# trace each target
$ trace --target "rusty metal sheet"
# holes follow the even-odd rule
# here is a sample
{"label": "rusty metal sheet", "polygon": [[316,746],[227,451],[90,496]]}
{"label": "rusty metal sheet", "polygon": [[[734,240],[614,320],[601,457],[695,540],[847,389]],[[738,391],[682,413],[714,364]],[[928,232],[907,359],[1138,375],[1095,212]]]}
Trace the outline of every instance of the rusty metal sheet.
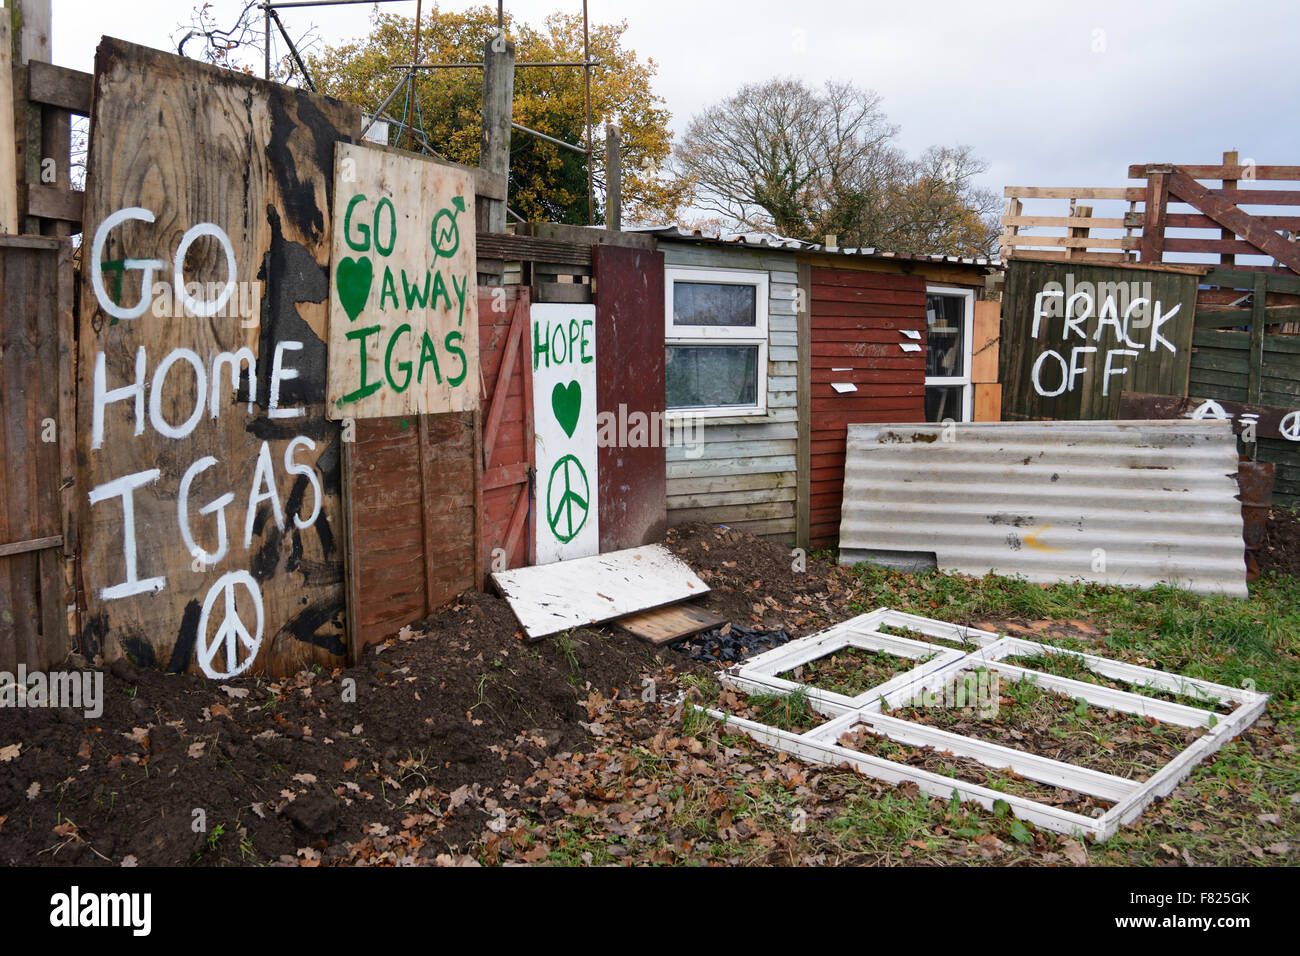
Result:
{"label": "rusty metal sheet", "polygon": [[[664,257],[659,251],[599,244],[593,248],[593,268],[596,281],[597,403],[599,435],[601,420],[613,423],[615,436],[635,436],[634,412],[646,416],[647,423],[664,414],[666,403],[664,372]],[[659,540],[667,528],[665,451],[659,433],[638,448],[629,441],[601,442],[597,454],[598,465],[600,552],[626,549]]]}
{"label": "rusty metal sheet", "polygon": [[1300,442],[1300,398],[1294,408],[1277,406],[1125,391],[1121,396],[1118,418],[1127,420],[1142,419],[1171,419],[1224,418],[1232,422],[1234,433],[1240,436],[1249,425],[1253,424],[1255,437]]}

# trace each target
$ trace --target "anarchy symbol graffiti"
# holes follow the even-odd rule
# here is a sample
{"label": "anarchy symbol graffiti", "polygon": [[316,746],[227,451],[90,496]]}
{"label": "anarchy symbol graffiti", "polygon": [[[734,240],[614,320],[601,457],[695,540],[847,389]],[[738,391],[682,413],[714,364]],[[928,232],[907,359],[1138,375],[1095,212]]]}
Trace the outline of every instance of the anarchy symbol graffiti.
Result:
{"label": "anarchy symbol graffiti", "polygon": [[590,490],[587,475],[580,461],[571,454],[560,458],[551,471],[547,489],[547,519],[549,527],[560,542],[567,543],[575,537],[585,524],[589,510]]}
{"label": "anarchy symbol graffiti", "polygon": [[1295,442],[1300,441],[1300,410],[1290,412],[1282,418],[1279,424],[1279,430],[1283,438],[1289,441]]}
{"label": "anarchy symbol graffiti", "polygon": [[[216,581],[205,598],[198,623],[196,653],[199,666],[205,675],[214,679],[224,679],[234,677],[248,669],[256,658],[260,646],[264,628],[264,609],[259,585],[248,571],[239,570],[226,573]],[[256,617],[255,631],[250,632],[238,612],[236,592],[240,585],[249,593]],[[221,621],[210,641],[208,637],[209,619],[218,600],[221,599]],[[241,660],[241,650],[245,653]]]}

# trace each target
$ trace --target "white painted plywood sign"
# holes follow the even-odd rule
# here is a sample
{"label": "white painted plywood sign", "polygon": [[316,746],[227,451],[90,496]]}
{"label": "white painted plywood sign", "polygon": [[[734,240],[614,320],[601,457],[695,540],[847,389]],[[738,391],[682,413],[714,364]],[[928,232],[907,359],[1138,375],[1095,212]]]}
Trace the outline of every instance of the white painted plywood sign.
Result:
{"label": "white painted plywood sign", "polygon": [[686,563],[659,544],[646,546],[582,558],[553,567],[526,567],[492,574],[492,580],[507,600],[529,637],[535,639],[574,628],[685,600],[709,592],[709,588]]}
{"label": "white painted plywood sign", "polygon": [[537,565],[595,554],[599,552],[597,469],[595,305],[586,304],[543,304],[531,305],[533,381],[536,450],[535,551]]}
{"label": "white painted plywood sign", "polygon": [[327,399],[328,416],[333,420],[472,410],[478,406],[479,383],[474,205],[474,183],[469,171],[377,147],[339,143],[335,155],[336,214],[333,242]]}

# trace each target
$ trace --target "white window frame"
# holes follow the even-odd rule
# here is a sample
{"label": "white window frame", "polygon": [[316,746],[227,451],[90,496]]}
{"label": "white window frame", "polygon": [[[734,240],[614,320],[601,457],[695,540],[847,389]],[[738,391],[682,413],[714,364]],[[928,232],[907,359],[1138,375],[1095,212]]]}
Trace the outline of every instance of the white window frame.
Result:
{"label": "white window frame", "polygon": [[[837,766],[847,763],[869,776],[895,784],[910,780],[930,796],[975,801],[989,810],[1004,802],[1015,816],[1061,834],[1087,834],[1103,842],[1138,817],[1153,800],[1168,794],[1201,762],[1246,729],[1264,712],[1270,695],[1248,690],[883,608],[872,611],[751,658],[718,674],[721,684],[743,693],[787,695],[801,687],[813,709],[832,719],[800,735],[713,708],[693,707],[765,745],[809,762]],[[941,695],[945,682],[979,666],[999,671],[1000,679],[1029,682],[1098,707],[1149,717],[1177,726],[1206,729],[1190,745],[1141,782],[894,717],[889,712],[924,700],[927,693]],[[869,732],[911,746],[929,746],[940,752],[977,761],[996,772],[1008,769],[1033,781],[1089,794],[1114,804],[1101,817],[1091,817],[849,748],[838,742],[843,734],[860,725]],[[918,666],[851,698],[777,676],[799,665],[848,647],[876,650],[919,661]],[[1092,672],[1116,682],[1236,705],[1228,714],[1003,663],[1006,658],[1050,654],[1071,657]],[[965,650],[884,633],[882,627],[902,628],[963,644]]]}
{"label": "white window frame", "polygon": [[[963,341],[962,345],[964,357],[963,367],[966,373],[962,376],[926,376],[925,386],[961,386],[962,405],[960,422],[971,422],[973,415],[973,389],[972,378],[974,303],[974,291],[968,288],[932,285],[927,285],[926,294],[960,297],[965,300],[965,314],[963,324]],[[927,356],[929,347],[929,327],[927,322]]]}
{"label": "white window frame", "polygon": [[[754,405],[668,408],[665,415],[670,418],[695,417],[732,417],[765,416],[767,412],[767,361],[769,345],[769,305],[770,275],[765,271],[752,271],[686,266],[670,266],[665,268],[665,347],[700,345],[741,345],[758,346],[756,401]],[[756,323],[754,327],[696,326],[678,326],[673,323],[674,284],[679,281],[751,286],[755,288]]]}

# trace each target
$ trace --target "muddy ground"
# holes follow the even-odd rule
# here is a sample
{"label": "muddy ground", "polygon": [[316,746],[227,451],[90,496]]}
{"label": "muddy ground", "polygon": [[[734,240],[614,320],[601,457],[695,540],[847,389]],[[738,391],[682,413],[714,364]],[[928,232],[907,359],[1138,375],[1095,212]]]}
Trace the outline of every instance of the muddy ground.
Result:
{"label": "muddy ground", "polygon": [[[585,776],[583,754],[601,762],[603,780],[630,769],[599,754],[611,714],[652,753],[682,748],[681,711],[643,700],[648,679],[664,694],[684,675],[712,669],[668,648],[652,648],[614,624],[527,643],[506,602],[495,596],[470,591],[426,621],[367,651],[358,666],[273,680],[252,678],[222,682],[139,669],[122,660],[104,669],[105,711],[95,720],[69,710],[0,709],[0,862],[7,864],[160,865],[419,863],[467,861],[467,855],[535,863],[546,855],[520,822],[520,812],[584,814],[586,800],[607,796],[600,786],[573,783]],[[786,629],[797,637],[849,616],[852,599],[874,606],[845,572],[813,556],[803,568],[789,549],[723,528],[697,525],[671,530],[665,544],[688,562],[713,589],[698,604],[744,626]],[[1293,516],[1271,522],[1267,568],[1300,571],[1300,540]],[[635,780],[642,813],[654,814],[653,786]],[[568,782],[546,781],[562,767]],[[1012,632],[1022,625],[997,623]]]}
{"label": "muddy ground", "polygon": [[[356,667],[279,679],[238,679],[219,684],[196,676],[169,675],[117,661],[105,669],[105,713],[93,720],[71,710],[0,709],[0,855],[3,864],[241,864],[361,860],[396,834],[405,834],[408,863],[462,851],[483,833],[499,795],[529,775],[534,762],[552,754],[589,749],[598,742],[583,727],[590,695],[617,700],[642,694],[643,679],[708,668],[668,648],[655,649],[613,624],[528,643],[504,599],[472,591],[428,620],[368,652]],[[796,571],[789,549],[723,529],[699,526],[672,530],[666,543],[689,562],[713,589],[699,604],[742,624],[807,632],[845,615],[841,572],[813,558],[806,573]]]}

